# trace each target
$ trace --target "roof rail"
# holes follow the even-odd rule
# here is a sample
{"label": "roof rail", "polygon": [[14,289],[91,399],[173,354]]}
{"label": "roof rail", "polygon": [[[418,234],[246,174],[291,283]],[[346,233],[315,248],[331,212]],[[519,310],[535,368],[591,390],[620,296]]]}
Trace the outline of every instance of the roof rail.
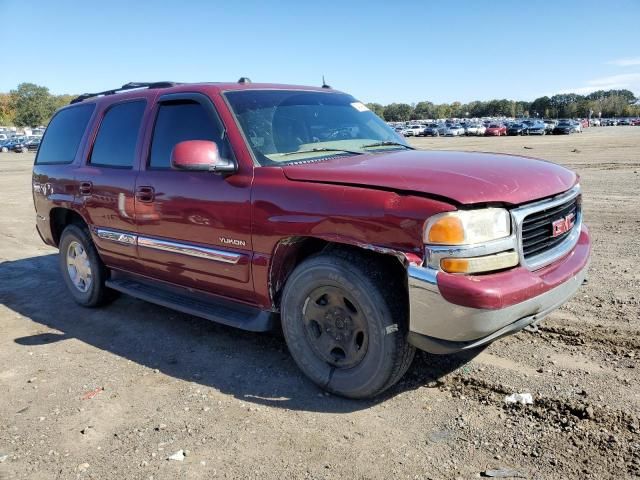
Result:
{"label": "roof rail", "polygon": [[164,81],[157,82],[132,82],[122,85],[122,87],[110,90],[94,93],[85,93],[71,100],[70,104],[73,104],[81,102],[87,99],[100,96],[111,95],[124,91],[135,89],[140,89],[145,88],[149,89],[162,88],[166,88],[178,85],[180,84],[176,82]]}

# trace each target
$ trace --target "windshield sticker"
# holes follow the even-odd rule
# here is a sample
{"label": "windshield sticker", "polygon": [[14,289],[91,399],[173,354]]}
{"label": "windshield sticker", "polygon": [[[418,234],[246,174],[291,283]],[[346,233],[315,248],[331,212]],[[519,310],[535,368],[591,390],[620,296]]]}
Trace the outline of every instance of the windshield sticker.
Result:
{"label": "windshield sticker", "polygon": [[351,106],[360,112],[362,112],[369,111],[369,110],[363,103],[359,102],[354,102],[350,104],[352,105]]}

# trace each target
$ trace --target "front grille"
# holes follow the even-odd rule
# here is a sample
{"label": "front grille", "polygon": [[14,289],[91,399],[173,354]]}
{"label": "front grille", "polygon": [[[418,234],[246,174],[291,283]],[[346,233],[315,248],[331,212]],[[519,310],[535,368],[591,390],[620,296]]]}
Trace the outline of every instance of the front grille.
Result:
{"label": "front grille", "polygon": [[[577,222],[580,211],[580,206],[579,197],[575,197],[560,205],[537,211],[526,216],[522,223],[522,243],[523,255],[525,260],[543,253],[561,244],[571,233]],[[574,227],[571,229],[555,237],[553,235],[553,222],[566,217],[573,213],[574,217]]]}

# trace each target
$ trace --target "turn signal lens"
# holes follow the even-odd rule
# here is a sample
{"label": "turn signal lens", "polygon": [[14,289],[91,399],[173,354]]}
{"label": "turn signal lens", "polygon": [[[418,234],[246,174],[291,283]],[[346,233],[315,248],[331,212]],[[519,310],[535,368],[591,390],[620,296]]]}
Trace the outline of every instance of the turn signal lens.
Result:
{"label": "turn signal lens", "polygon": [[464,273],[468,274],[494,271],[512,267],[518,264],[518,256],[516,252],[510,251],[486,256],[467,258],[443,258],[440,263],[442,270],[451,273]]}
{"label": "turn signal lens", "polygon": [[431,218],[426,225],[424,239],[425,243],[439,245],[468,245],[486,242],[507,237],[511,234],[511,220],[509,212],[505,209],[499,208],[487,208],[475,210],[464,210],[442,213]]}
{"label": "turn signal lens", "polygon": [[444,216],[433,223],[429,229],[427,241],[429,243],[442,244],[459,244],[464,242],[464,231],[462,221],[458,218],[454,216]]}

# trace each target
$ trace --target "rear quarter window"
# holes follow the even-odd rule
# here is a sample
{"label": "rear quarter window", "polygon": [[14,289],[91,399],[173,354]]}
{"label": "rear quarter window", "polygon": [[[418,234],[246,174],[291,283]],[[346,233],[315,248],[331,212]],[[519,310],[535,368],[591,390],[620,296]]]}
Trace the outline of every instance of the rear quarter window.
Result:
{"label": "rear quarter window", "polygon": [[81,141],[95,107],[95,104],[86,104],[63,109],[56,113],[50,122],[46,130],[36,158],[36,164],[59,164],[72,163],[75,157]]}

